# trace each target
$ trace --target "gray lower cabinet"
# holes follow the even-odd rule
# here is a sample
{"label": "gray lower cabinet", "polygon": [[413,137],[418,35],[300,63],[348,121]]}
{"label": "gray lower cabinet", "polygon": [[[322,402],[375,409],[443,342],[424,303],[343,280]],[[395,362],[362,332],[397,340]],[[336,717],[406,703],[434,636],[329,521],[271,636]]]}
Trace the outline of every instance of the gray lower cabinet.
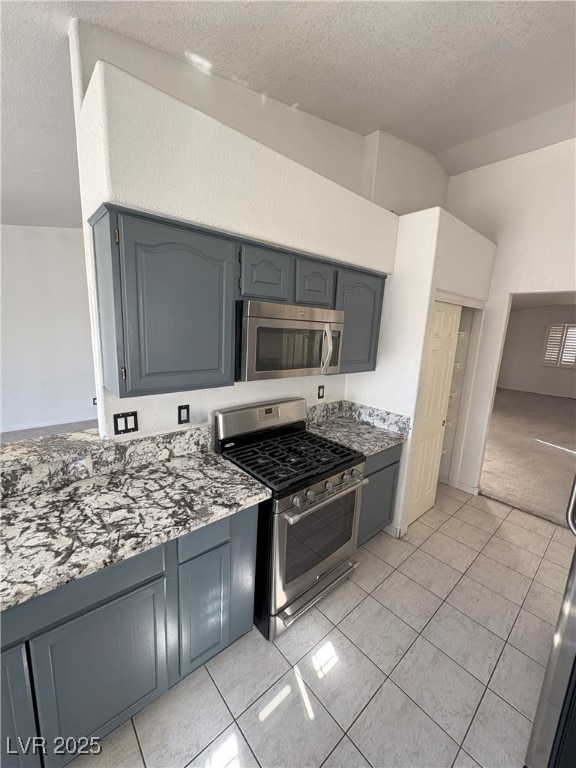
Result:
{"label": "gray lower cabinet", "polygon": [[75,758],[73,742],[71,748],[62,742],[104,736],[221,650],[252,628],[258,508],[254,506],[205,526],[186,535],[2,612],[2,641],[6,644],[2,654],[2,766],[25,768],[41,764],[30,740],[37,736],[45,740],[44,768],[59,768]]}
{"label": "gray lower cabinet", "polygon": [[398,476],[399,463],[402,447],[398,445],[367,459],[365,473],[370,481],[363,489],[358,535],[358,545],[364,544],[368,540],[381,531],[391,522],[394,510],[394,506]]}
{"label": "gray lower cabinet", "polygon": [[40,765],[40,757],[34,739],[37,735],[25,643],[1,654],[1,734],[2,744],[0,752],[1,758],[0,764],[5,768],[32,768]]}
{"label": "gray lower cabinet", "polygon": [[344,310],[344,328],[340,370],[341,374],[375,370],[376,362],[385,278],[354,270],[338,269],[335,309]]}
{"label": "gray lower cabinet", "polygon": [[295,299],[296,303],[333,307],[334,301],[335,269],[332,265],[313,260],[297,258],[296,263],[296,288]]}
{"label": "gray lower cabinet", "polygon": [[30,642],[40,731],[47,740],[48,750],[45,760],[47,766],[60,766],[68,762],[70,756],[54,754],[58,736],[65,739],[92,736],[103,736],[168,689],[165,623],[165,578],[161,578],[40,636]]}
{"label": "gray lower cabinet", "polygon": [[133,215],[106,210],[105,214],[93,223],[97,284],[105,386],[121,397],[233,385],[234,295],[235,267],[238,245],[228,239]]}
{"label": "gray lower cabinet", "polygon": [[180,671],[182,675],[188,674],[228,645],[230,641],[231,547],[228,542],[179,566],[180,649]]}
{"label": "gray lower cabinet", "polygon": [[292,274],[293,258],[287,254],[249,245],[243,245],[241,252],[241,271],[240,296],[248,298],[259,298],[278,301],[292,301],[293,291],[293,278]]}

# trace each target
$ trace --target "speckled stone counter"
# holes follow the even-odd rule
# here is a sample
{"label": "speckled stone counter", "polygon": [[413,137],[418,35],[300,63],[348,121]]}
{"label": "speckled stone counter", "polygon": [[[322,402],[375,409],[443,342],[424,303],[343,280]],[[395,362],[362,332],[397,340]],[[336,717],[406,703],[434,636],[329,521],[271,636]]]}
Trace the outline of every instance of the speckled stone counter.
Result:
{"label": "speckled stone counter", "polygon": [[129,440],[101,440],[97,429],[85,430],[29,439],[3,445],[1,450],[2,468],[2,499],[25,493],[61,488],[75,481],[99,475],[147,465],[210,447],[212,430],[208,425],[164,434]]}
{"label": "speckled stone counter", "polygon": [[266,488],[230,463],[208,450],[200,450],[190,454],[146,466],[81,479],[63,488],[13,497],[4,503],[2,517],[2,545],[0,597],[1,609],[5,609],[182,535],[199,527],[258,503],[271,495]]}
{"label": "speckled stone counter", "polygon": [[324,421],[310,423],[308,427],[309,431],[336,442],[340,443],[363,453],[368,456],[381,452],[395,445],[403,443],[407,439],[404,435],[348,417],[339,417]]}
{"label": "speckled stone counter", "polygon": [[[266,488],[211,450],[211,426],[205,425],[167,434],[130,440],[101,440],[96,429],[13,442],[2,447],[3,506],[1,539],[0,604],[2,610],[82,577],[271,497]],[[309,410],[309,430],[371,456],[404,441],[410,424],[407,417],[343,400],[312,406]]]}

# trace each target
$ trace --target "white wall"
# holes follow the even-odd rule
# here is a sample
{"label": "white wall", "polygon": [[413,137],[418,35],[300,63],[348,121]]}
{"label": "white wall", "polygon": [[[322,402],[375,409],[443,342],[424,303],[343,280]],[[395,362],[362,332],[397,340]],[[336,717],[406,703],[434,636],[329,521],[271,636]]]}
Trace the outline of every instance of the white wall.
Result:
{"label": "white wall", "polygon": [[438,206],[445,206],[448,182],[448,175],[436,156],[428,151],[382,131],[376,131],[365,138],[365,149],[362,188],[364,195],[378,204],[401,215]]}
{"label": "white wall", "polygon": [[496,254],[496,245],[445,210],[440,210],[440,217],[434,277],[434,291],[449,293],[462,298],[461,304],[471,306],[479,306],[478,302],[484,302],[488,299]]}
{"label": "white wall", "polygon": [[361,192],[364,149],[363,137],[357,134],[217,76],[204,74],[187,63],[152,49],[135,41],[95,25],[74,19],[70,29],[70,38],[75,107],[77,115],[97,60],[105,60],[206,114],[357,193]]}
{"label": "white wall", "polygon": [[576,398],[576,370],[541,365],[543,351],[547,337],[548,327],[555,323],[576,323],[576,307],[572,305],[553,305],[511,311],[507,331],[498,380],[498,386],[503,388],[561,397]]}
{"label": "white wall", "polygon": [[[441,291],[465,305],[481,306],[487,297],[496,249],[493,243],[441,208],[436,207],[400,217],[394,272],[387,280],[381,325],[377,367],[374,373],[347,375],[345,390],[347,399],[410,416],[412,424],[418,408],[420,378],[426,334],[431,318],[434,300]],[[409,482],[415,456],[411,431],[404,447],[398,483],[393,528],[404,534]],[[466,418],[461,428],[467,433],[468,423]]]}
{"label": "white wall", "polygon": [[507,324],[511,293],[573,290],[576,283],[575,234],[575,190],[574,186],[575,140],[570,140],[452,177],[449,182],[447,208],[455,215],[498,244],[498,248],[488,302],[486,306],[478,359],[477,373],[472,392],[471,424],[465,446],[462,467],[462,479],[468,486],[478,488],[486,438]]}
{"label": "white wall", "polygon": [[206,75],[188,64],[96,25],[76,19],[71,22],[70,39],[75,107],[77,117],[97,60],[102,60],[110,63],[250,137],[387,209],[402,214],[445,204],[448,179],[447,173],[434,154],[380,130],[365,137],[214,75]]}
{"label": "white wall", "polygon": [[[400,216],[394,273],[386,280],[376,371],[369,373],[353,374],[346,377],[345,393],[346,399],[409,416],[412,422],[415,414],[424,342],[431,302],[433,274],[439,223],[439,208]],[[392,527],[397,531],[404,532],[404,513],[409,471],[412,460],[412,428],[403,449]]]}
{"label": "white wall", "polygon": [[[79,166],[84,221],[101,203],[106,201],[286,246],[386,272],[392,271],[397,227],[397,216],[268,148],[107,63],[98,62],[83,102],[78,123]],[[317,385],[326,379],[293,380],[256,385],[250,384],[220,390],[120,400],[102,386],[95,280],[90,227],[86,223],[84,231],[91,306],[100,430],[105,437],[112,434],[112,414],[132,408],[138,410],[141,435],[175,428],[176,405],[191,402],[194,421],[204,422],[212,409],[235,403],[300,393],[315,399]],[[336,400],[344,394],[344,377],[329,380],[328,397]]]}
{"label": "white wall", "polygon": [[295,250],[330,258],[383,272],[392,272],[398,217],[392,213],[146,83],[105,62],[98,62],[82,105],[78,125],[79,169],[84,221],[104,202],[112,202],[137,210],[161,215]]}
{"label": "white wall", "polygon": [[92,404],[95,387],[82,230],[40,227],[3,226],[1,230],[2,299],[1,303],[2,343],[1,431],[95,419],[97,410]]}

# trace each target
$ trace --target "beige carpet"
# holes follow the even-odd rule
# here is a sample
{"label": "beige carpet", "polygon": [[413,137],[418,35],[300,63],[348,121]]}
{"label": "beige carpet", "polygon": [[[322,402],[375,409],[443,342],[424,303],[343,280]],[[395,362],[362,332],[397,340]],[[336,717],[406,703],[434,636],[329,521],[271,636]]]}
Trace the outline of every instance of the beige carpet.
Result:
{"label": "beige carpet", "polygon": [[482,494],[566,526],[565,513],[568,499],[576,468],[576,400],[502,389],[498,389],[489,431],[480,488]]}

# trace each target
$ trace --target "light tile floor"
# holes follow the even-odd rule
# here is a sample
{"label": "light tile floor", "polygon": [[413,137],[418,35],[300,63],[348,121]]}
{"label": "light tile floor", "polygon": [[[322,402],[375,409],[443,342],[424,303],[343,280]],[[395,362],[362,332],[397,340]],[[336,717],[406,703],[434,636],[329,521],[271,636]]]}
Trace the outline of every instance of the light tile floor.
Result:
{"label": "light tile floor", "polygon": [[435,507],[413,524],[402,541],[381,533],[359,550],[360,565],[350,580],[339,587],[272,644],[254,629],[103,740],[102,756],[76,759],[72,768],[182,768],[189,766],[240,768],[260,767],[386,768],[399,765],[408,768],[522,768],[524,757],[575,541],[567,530],[489,499],[473,496],[440,484]]}

